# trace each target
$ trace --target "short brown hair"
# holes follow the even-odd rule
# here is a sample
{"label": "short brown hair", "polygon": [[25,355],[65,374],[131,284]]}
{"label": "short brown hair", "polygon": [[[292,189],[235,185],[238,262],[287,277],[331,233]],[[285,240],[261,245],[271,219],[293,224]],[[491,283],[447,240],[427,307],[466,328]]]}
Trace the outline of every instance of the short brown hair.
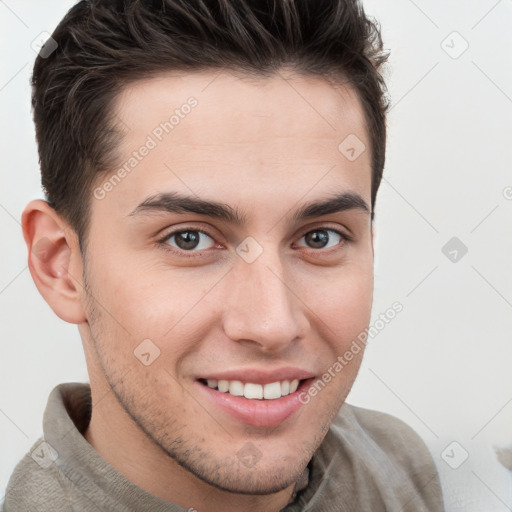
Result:
{"label": "short brown hair", "polygon": [[385,162],[387,95],[380,68],[389,56],[383,49],[379,25],[367,17],[359,0],[85,0],[72,7],[52,35],[58,46],[49,56],[41,52],[35,62],[32,79],[32,100],[43,186],[48,203],[64,217],[78,234],[82,250],[87,230],[92,187],[99,173],[112,170],[116,159],[116,149],[120,139],[111,115],[113,101],[127,83],[169,70],[191,71],[224,68],[268,77],[286,65],[301,73],[348,80],[357,93],[362,104],[372,147],[372,213]]}

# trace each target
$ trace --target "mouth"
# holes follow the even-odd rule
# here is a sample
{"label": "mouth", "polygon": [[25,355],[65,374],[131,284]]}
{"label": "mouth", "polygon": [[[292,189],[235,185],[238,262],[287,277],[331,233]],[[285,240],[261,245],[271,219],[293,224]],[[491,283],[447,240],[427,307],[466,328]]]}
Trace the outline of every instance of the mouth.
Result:
{"label": "mouth", "polygon": [[299,386],[303,380],[296,379],[290,380],[277,381],[265,384],[247,382],[245,383],[239,380],[235,380],[199,379],[200,382],[212,389],[235,396],[243,397],[250,400],[275,400],[296,392]]}
{"label": "mouth", "polygon": [[295,413],[305,404],[299,399],[301,393],[305,392],[314,381],[314,377],[309,374],[304,374],[293,378],[277,380],[271,377],[262,377],[258,375],[248,375],[246,381],[239,378],[200,378],[195,381],[199,391],[222,416],[227,415],[228,418],[242,424],[257,427],[276,427],[289,418],[291,422]]}

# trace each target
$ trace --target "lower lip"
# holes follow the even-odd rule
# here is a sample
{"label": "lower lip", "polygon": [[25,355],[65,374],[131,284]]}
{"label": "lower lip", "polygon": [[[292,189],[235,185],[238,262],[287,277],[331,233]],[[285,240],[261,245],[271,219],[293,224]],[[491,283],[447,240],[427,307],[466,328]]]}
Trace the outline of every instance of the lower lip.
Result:
{"label": "lower lip", "polygon": [[314,379],[308,379],[301,382],[298,388],[295,392],[277,399],[249,399],[242,397],[232,395],[226,392],[221,392],[197,381],[195,382],[207,396],[211,400],[223,411],[236,420],[245,424],[258,427],[275,427],[295,413],[303,404],[299,399],[300,393],[304,392],[310,386]]}

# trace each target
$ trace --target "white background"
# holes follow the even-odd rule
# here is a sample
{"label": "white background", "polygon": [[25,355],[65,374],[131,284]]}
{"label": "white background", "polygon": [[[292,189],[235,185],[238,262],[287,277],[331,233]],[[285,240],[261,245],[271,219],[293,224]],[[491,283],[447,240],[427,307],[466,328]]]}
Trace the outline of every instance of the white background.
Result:
{"label": "white background", "polygon": [[[497,462],[493,447],[512,446],[512,270],[512,138],[512,0],[373,0],[364,2],[367,11],[380,20],[386,48],[392,49],[387,77],[393,107],[389,115],[389,138],[385,174],[377,204],[377,258],[375,272],[374,318],[388,309],[395,300],[403,303],[404,310],[370,342],[360,375],[348,400],[354,404],[388,412],[405,420],[425,439],[440,470],[448,511],[504,511],[512,508],[512,475]],[[73,1],[0,0],[1,67],[0,72],[0,224],[1,228],[0,273],[0,498],[15,464],[42,433],[42,416],[50,390],[59,382],[88,381],[78,329],[59,320],[38,294],[26,265],[26,252],[19,223],[22,209],[30,199],[43,196],[39,184],[38,160],[31,117],[29,78],[35,55],[30,43],[44,30],[51,33]],[[455,236],[469,249],[456,263],[448,260],[441,248]],[[468,459],[456,469],[451,469],[462,461],[467,451]],[[470,46],[459,56],[466,43]]]}

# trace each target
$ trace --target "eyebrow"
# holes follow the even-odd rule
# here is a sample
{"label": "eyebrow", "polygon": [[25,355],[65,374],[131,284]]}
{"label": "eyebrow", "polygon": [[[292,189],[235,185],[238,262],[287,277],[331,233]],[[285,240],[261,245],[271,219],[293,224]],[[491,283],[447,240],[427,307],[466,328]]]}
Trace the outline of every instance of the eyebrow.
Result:
{"label": "eyebrow", "polygon": [[[211,217],[238,225],[243,225],[247,218],[243,212],[224,203],[206,200],[191,196],[180,194],[176,192],[168,192],[150,196],[137,206],[128,216],[136,216],[141,214],[162,213],[193,213]],[[293,215],[293,220],[298,221],[320,216],[351,210],[358,210],[363,213],[370,214],[370,209],[364,199],[358,194],[351,192],[336,194],[326,199],[314,201],[301,206]]]}

